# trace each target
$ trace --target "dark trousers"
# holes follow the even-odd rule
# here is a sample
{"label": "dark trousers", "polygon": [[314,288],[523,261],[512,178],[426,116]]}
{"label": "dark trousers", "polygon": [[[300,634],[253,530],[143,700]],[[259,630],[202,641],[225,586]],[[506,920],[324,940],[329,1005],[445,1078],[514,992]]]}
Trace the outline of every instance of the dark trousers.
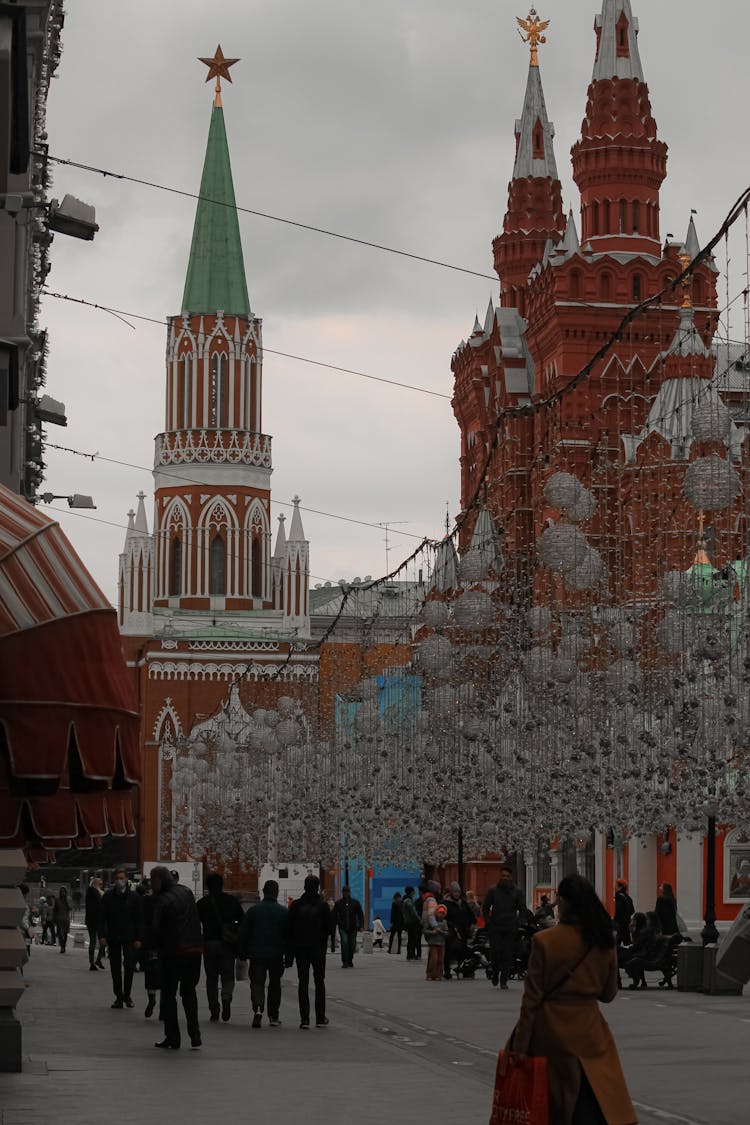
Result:
{"label": "dark trousers", "polygon": [[89,940],[88,951],[89,963],[92,964],[99,958],[101,948],[99,944],[97,929],[96,927],[87,927]]}
{"label": "dark trousers", "polygon": [[407,960],[419,959],[421,956],[421,928],[418,924],[407,928]]}
{"label": "dark trousers", "polygon": [[162,960],[162,981],[161,1008],[166,1040],[173,1046],[179,1046],[181,1039],[177,1008],[177,994],[179,990],[186,1019],[188,1034],[191,1038],[199,1034],[198,1005],[196,989],[200,978],[201,958],[200,953],[187,955],[165,955]]}
{"label": "dark trousers", "polygon": [[490,945],[493,976],[499,978],[501,983],[505,983],[516,967],[516,950],[517,938],[515,932],[497,932],[490,931]]}
{"label": "dark trousers", "polygon": [[218,982],[221,977],[221,1001],[231,1001],[233,995],[235,979],[235,951],[223,941],[210,939],[206,943],[203,961],[206,980],[206,990],[209,1007],[212,1012],[219,1010],[219,995]]}
{"label": "dark trousers", "polygon": [[349,931],[339,928],[340,947],[342,962],[345,966],[353,964],[353,960],[356,949],[357,931]]}
{"label": "dark trousers", "polygon": [[281,980],[284,970],[283,959],[280,957],[271,959],[263,958],[253,958],[250,963],[251,1004],[255,1013],[263,1013],[265,1006],[266,978],[268,978],[268,1014],[271,1019],[278,1019],[281,999]]}
{"label": "dark trousers", "polygon": [[582,1072],[580,1091],[573,1114],[571,1125],[606,1125],[606,1120],[597,1100],[585,1075]]}
{"label": "dark trousers", "polygon": [[132,943],[108,943],[111,974],[114,994],[117,999],[122,999],[130,997],[131,993],[135,962],[136,952],[133,948]]}
{"label": "dark trousers", "polygon": [[325,983],[326,949],[317,950],[309,950],[297,951],[296,960],[298,976],[298,996],[301,1022],[309,1022],[310,1016],[309,983],[310,970],[312,969],[315,991],[315,1008],[316,1022],[325,1019]]}
{"label": "dark trousers", "polygon": [[389,939],[388,952],[391,954],[394,941],[397,937],[397,953],[400,954],[401,950],[403,932],[401,928],[395,929],[396,928],[391,928]]}

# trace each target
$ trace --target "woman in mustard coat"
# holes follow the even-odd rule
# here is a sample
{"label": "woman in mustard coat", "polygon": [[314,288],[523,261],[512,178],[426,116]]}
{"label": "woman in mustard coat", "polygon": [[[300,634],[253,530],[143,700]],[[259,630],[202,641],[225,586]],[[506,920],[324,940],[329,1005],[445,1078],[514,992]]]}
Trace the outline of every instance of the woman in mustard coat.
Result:
{"label": "woman in mustard coat", "polygon": [[559,925],[534,935],[520,1015],[511,1043],[512,1053],[546,1057],[548,1061],[550,1125],[634,1125],[637,1121],[612,1034],[599,1009],[599,1002],[612,1002],[618,991],[618,966],[612,922],[591,884],[579,875],[565,877],[558,888]]}

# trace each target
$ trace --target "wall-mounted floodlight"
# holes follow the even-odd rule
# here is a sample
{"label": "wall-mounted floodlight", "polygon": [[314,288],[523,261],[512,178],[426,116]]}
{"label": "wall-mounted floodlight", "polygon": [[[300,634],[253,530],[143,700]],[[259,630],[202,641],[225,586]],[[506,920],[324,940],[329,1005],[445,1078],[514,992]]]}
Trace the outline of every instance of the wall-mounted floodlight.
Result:
{"label": "wall-mounted floodlight", "polygon": [[67,421],[65,409],[65,404],[45,394],[40,397],[34,404],[34,412],[38,421],[54,425],[67,426]]}
{"label": "wall-mounted floodlight", "polygon": [[53,231],[84,240],[92,240],[99,228],[95,220],[95,208],[66,193],[61,203],[53,199],[49,206],[49,227]]}
{"label": "wall-mounted floodlight", "polygon": [[58,495],[50,493],[45,493],[40,495],[39,499],[46,504],[52,503],[55,500],[63,499],[67,501],[70,508],[83,509],[96,509],[96,506],[91,496],[81,494],[65,495]]}

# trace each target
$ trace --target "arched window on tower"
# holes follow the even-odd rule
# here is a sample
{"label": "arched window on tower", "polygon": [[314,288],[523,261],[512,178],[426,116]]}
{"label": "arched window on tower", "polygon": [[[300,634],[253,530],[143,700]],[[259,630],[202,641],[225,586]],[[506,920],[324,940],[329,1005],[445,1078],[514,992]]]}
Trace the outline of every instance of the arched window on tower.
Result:
{"label": "arched window on tower", "polygon": [[571,299],[580,299],[582,295],[582,278],[581,271],[577,269],[571,270],[570,279],[570,295]]}
{"label": "arched window on tower", "polygon": [[635,234],[639,233],[640,219],[640,210],[639,203],[637,200],[632,203],[632,225],[633,233]]}
{"label": "arched window on tower", "polygon": [[169,597],[180,597],[182,590],[182,543],[180,538],[174,537],[171,542],[170,551],[169,574]]}
{"label": "arched window on tower", "polygon": [[211,425],[216,428],[229,428],[229,393],[228,356],[223,353],[214,353],[211,363],[212,398]]}
{"label": "arched window on tower", "polygon": [[600,283],[600,297],[602,301],[609,302],[612,298],[612,276],[608,271],[601,274]]}
{"label": "arched window on tower", "polygon": [[629,57],[629,22],[623,10],[617,25],[617,57]]}
{"label": "arched window on tower", "polygon": [[591,220],[590,233],[592,236],[596,236],[600,234],[600,210],[599,203],[595,201],[591,206]]}
{"label": "arched window on tower", "polygon": [[260,534],[253,534],[251,541],[251,593],[253,598],[263,598],[263,542]]}
{"label": "arched window on tower", "polygon": [[624,199],[620,201],[619,230],[621,234],[627,233],[627,205],[625,200]]}
{"label": "arched window on tower", "polygon": [[181,424],[183,429],[190,429],[193,425],[192,418],[193,370],[193,357],[189,354],[184,354],[183,359],[182,400],[182,415]]}
{"label": "arched window on tower", "polygon": [[642,277],[639,272],[633,275],[632,284],[632,297],[634,302],[639,303],[642,299],[643,286],[642,281]]}
{"label": "arched window on tower", "polygon": [[221,535],[215,535],[210,544],[209,555],[209,595],[214,596],[224,596],[226,592],[226,545]]}

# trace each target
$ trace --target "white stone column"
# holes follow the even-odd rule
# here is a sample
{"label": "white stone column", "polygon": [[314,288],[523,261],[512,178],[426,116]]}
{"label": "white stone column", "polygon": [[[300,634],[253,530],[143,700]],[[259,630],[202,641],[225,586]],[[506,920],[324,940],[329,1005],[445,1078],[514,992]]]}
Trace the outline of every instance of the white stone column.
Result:
{"label": "white stone column", "polygon": [[692,934],[700,931],[703,924],[703,891],[704,875],[703,836],[695,833],[691,838],[680,834],[677,839],[677,885],[675,889],[680,913]]}
{"label": "white stone column", "polygon": [[554,897],[557,892],[557,888],[561,879],[561,853],[559,848],[550,848],[549,856],[551,861],[550,878],[552,894]]}
{"label": "white stone column", "polygon": [[631,837],[629,843],[629,890],[637,911],[645,912],[653,910],[657,896],[657,858],[656,837],[652,835],[645,838]]}
{"label": "white stone column", "polygon": [[525,859],[525,894],[527,906],[531,907],[534,900],[534,894],[536,883],[536,862],[533,857]]}
{"label": "white stone column", "polygon": [[606,835],[598,830],[595,834],[595,887],[597,894],[603,901],[606,891],[606,854],[607,850],[606,841]]}

